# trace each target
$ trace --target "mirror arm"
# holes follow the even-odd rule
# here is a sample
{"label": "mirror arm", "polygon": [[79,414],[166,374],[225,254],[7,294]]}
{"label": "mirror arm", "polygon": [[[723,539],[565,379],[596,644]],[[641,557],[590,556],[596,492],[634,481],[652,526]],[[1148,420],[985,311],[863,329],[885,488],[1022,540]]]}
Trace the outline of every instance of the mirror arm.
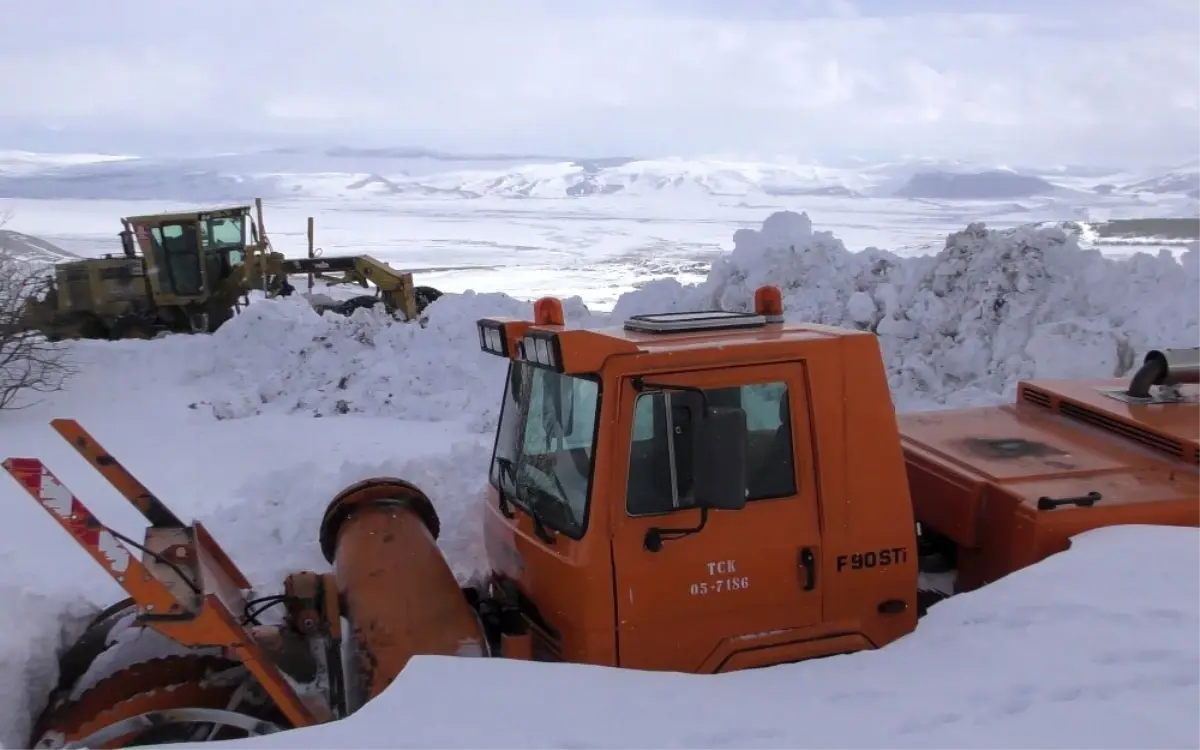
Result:
{"label": "mirror arm", "polygon": [[700,532],[705,528],[708,518],[709,507],[701,506],[700,511],[700,518],[697,526],[689,528],[668,528],[652,527],[646,530],[643,543],[643,548],[650,552],[657,552],[661,550],[665,541],[681,538]]}

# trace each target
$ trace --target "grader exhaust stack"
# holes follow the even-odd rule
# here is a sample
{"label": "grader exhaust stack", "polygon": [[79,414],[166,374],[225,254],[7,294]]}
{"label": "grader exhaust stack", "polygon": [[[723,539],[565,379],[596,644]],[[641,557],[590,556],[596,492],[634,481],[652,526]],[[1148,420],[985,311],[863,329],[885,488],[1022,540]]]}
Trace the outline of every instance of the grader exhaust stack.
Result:
{"label": "grader exhaust stack", "polygon": [[[78,642],[62,656],[61,677],[30,737],[30,747],[120,747],[136,744],[240,738],[340,719],[380,693],[415,654],[485,656],[490,652],[484,629],[435,544],[440,525],[432,503],[419,489],[399,479],[370,479],[347,488],[332,501],[321,525],[321,547],[335,574],[297,573],[286,578],[283,594],[250,599],[250,584],[201,523],[186,525],[74,420],[53,420],[52,427],[148,520],[143,544],[105,526],[38,458],[8,458],[2,466],[130,596],[99,615]],[[286,611],[280,623],[265,626],[259,619],[265,610],[281,603]]]}

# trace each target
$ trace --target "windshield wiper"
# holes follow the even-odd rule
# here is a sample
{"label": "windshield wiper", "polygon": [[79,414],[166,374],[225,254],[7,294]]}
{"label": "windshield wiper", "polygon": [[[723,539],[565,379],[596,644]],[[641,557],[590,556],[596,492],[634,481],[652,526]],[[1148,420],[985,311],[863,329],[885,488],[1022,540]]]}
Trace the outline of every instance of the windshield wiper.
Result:
{"label": "windshield wiper", "polygon": [[509,505],[508,494],[503,487],[503,475],[507,475],[515,492],[517,487],[515,466],[512,460],[502,456],[496,455],[493,460],[494,465],[499,465],[501,472],[501,480],[498,487],[498,508],[504,517],[511,519],[515,517],[515,513],[510,509]]}
{"label": "windshield wiper", "polygon": [[[511,459],[501,456],[496,456],[492,461],[501,468],[501,473],[508,476],[515,495],[520,502],[518,506],[528,513],[533,522],[535,535],[540,539],[548,544],[553,544],[556,538],[537,509],[537,500],[530,498],[528,488],[524,487],[527,491],[522,493],[523,486],[518,482],[515,465]],[[507,494],[501,485],[498,489],[499,502],[497,507],[506,518],[514,518],[515,514],[511,509]]]}
{"label": "windshield wiper", "polygon": [[568,502],[568,493],[563,483],[556,470],[550,470],[549,474],[555,485],[556,489],[559,493],[559,497],[562,502],[557,504],[564,510],[572,526],[578,527],[578,522]]}
{"label": "windshield wiper", "polygon": [[[544,542],[551,545],[555,543],[556,536],[546,524],[538,509],[539,500],[530,497],[530,488],[525,487],[526,491],[523,497],[520,491],[524,486],[517,484],[517,496],[522,502],[521,507],[526,510],[533,522],[535,535]],[[541,497],[541,490],[534,488],[532,493]]]}

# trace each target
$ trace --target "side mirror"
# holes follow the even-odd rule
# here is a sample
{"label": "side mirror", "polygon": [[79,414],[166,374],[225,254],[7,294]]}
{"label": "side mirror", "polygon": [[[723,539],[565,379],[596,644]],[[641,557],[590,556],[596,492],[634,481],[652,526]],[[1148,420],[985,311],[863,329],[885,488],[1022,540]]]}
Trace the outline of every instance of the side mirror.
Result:
{"label": "side mirror", "polygon": [[748,431],[745,411],[740,408],[715,406],[704,409],[703,417],[694,427],[694,446],[693,480],[695,507],[718,510],[739,510],[745,507],[747,475],[746,462],[746,448]]}

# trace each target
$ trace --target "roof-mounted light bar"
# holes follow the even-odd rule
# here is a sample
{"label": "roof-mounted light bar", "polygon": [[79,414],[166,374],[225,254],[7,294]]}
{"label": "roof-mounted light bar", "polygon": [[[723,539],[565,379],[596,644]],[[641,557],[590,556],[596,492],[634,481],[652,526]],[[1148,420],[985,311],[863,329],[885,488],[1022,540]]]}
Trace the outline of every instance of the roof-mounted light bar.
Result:
{"label": "roof-mounted light bar", "polygon": [[508,358],[510,354],[504,321],[484,318],[477,321],[478,334],[481,350],[487,353]]}
{"label": "roof-mounted light bar", "polygon": [[559,372],[563,371],[561,343],[556,332],[528,330],[518,346],[517,358],[531,364],[550,369]]}
{"label": "roof-mounted light bar", "polygon": [[731,311],[718,309],[681,312],[654,313],[633,316],[622,323],[626,331],[656,334],[722,331],[762,327],[768,324],[784,323],[782,292],[777,286],[765,285],[757,288],[754,294],[754,310],[750,312]]}
{"label": "roof-mounted light bar", "polygon": [[553,297],[543,297],[533,304],[533,321],[502,318],[482,318],[477,320],[478,337],[481,350],[486,353],[523,361],[562,372],[561,345],[554,331],[531,332],[527,337],[524,332],[532,325],[551,326],[565,326],[565,317],[561,301]]}

